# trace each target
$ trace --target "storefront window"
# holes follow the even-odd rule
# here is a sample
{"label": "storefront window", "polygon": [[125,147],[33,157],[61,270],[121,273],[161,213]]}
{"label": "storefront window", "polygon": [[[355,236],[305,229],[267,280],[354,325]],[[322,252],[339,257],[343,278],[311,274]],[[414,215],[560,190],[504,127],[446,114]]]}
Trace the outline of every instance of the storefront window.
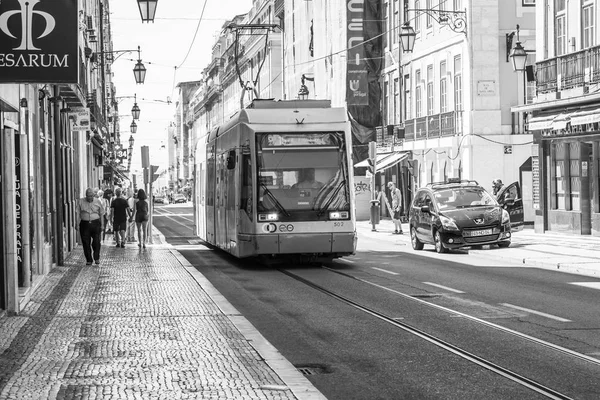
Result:
{"label": "storefront window", "polygon": [[554,145],[554,156],[553,169],[552,173],[555,187],[555,194],[554,203],[552,209],[565,210],[565,186],[564,182],[565,174],[565,167],[566,145],[565,143],[558,143]]}
{"label": "storefront window", "polygon": [[581,211],[580,202],[581,187],[580,170],[580,142],[569,143],[570,166],[569,170],[570,180],[570,192],[571,210],[577,211]]}

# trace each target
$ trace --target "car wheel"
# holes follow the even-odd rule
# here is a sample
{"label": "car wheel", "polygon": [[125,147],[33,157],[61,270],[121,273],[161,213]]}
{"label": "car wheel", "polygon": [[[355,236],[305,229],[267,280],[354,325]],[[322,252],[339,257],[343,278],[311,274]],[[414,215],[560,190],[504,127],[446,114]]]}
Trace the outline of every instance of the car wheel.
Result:
{"label": "car wheel", "polygon": [[424,245],[417,237],[416,233],[416,229],[413,225],[410,230],[410,234],[412,247],[415,250],[421,250],[423,249]]}
{"label": "car wheel", "polygon": [[502,241],[504,242],[499,242],[498,245],[500,248],[508,248],[510,246],[511,242],[509,241]]}
{"label": "car wheel", "polygon": [[443,245],[440,233],[438,232],[440,231],[436,231],[434,236],[434,240],[435,248],[436,252],[441,254],[447,252],[447,248]]}

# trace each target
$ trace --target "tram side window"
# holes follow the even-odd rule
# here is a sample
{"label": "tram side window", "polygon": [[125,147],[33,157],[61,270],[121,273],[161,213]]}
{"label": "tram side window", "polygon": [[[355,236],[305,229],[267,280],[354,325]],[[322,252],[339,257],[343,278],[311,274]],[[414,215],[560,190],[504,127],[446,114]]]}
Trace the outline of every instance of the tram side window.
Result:
{"label": "tram side window", "polygon": [[252,186],[252,166],[250,154],[242,154],[242,185],[241,202],[240,207],[245,210],[250,220],[253,220],[253,213],[252,204],[253,200],[252,195],[253,195]]}

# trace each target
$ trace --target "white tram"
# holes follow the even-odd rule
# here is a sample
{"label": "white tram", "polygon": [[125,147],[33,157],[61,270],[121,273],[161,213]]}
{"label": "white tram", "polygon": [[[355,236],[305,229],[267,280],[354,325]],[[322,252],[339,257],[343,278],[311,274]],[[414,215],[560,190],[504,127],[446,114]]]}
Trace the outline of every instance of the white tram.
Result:
{"label": "white tram", "polygon": [[292,261],[318,261],[353,254],[356,248],[355,209],[354,202],[350,126],[344,108],[331,108],[329,101],[305,100],[285,101],[255,100],[249,107],[240,111],[230,120],[209,133],[205,146],[200,145],[195,158],[195,208],[196,232],[203,240],[240,258],[257,256],[276,260],[289,256]]}

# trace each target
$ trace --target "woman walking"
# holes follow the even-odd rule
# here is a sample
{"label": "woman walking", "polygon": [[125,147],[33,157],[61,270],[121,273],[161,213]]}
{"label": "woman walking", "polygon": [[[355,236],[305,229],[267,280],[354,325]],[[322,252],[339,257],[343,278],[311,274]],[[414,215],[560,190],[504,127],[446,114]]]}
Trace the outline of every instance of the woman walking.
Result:
{"label": "woman walking", "polygon": [[135,220],[136,225],[138,234],[138,247],[146,248],[147,234],[147,226],[149,218],[149,205],[145,191],[143,189],[139,189],[137,193],[137,200],[134,207],[134,213],[130,219]]}

